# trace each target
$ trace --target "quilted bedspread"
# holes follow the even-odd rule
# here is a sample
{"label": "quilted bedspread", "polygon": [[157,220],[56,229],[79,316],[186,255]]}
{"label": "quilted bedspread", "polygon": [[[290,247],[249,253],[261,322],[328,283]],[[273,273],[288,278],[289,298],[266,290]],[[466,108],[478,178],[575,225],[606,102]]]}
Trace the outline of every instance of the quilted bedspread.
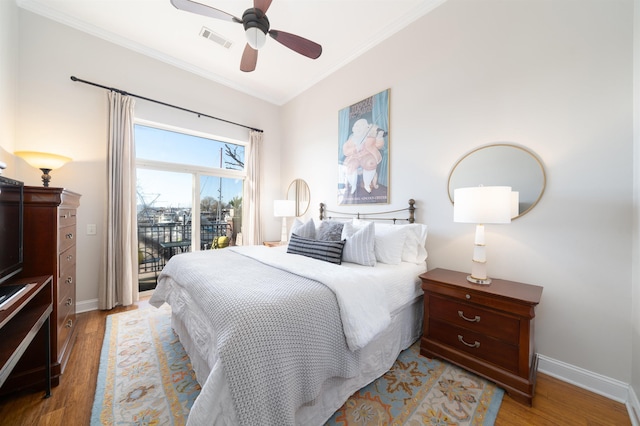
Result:
{"label": "quilted bedspread", "polygon": [[[293,425],[296,409],[319,394],[324,381],[331,377],[353,377],[359,370],[359,351],[351,351],[345,339],[338,300],[331,289],[318,281],[274,267],[234,251],[226,249],[191,253],[175,256],[169,261],[158,279],[158,286],[151,300],[152,305],[159,306],[166,301],[189,328],[201,357],[208,360],[220,359],[227,379],[239,423],[245,425],[259,425],[268,424]],[[201,383],[203,393],[208,391],[206,383]]]}

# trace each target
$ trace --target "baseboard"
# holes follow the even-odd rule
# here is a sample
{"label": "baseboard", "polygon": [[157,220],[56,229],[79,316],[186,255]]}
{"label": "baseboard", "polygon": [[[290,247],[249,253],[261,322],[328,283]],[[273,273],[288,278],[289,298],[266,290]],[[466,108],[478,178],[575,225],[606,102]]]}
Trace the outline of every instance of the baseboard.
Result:
{"label": "baseboard", "polygon": [[566,382],[621,403],[628,404],[632,390],[629,384],[624,382],[601,375],[539,354],[538,371]]}
{"label": "baseboard", "polygon": [[633,426],[640,426],[640,402],[637,396],[632,387],[630,387],[629,395],[629,399],[626,404],[628,409],[631,421]]}
{"label": "baseboard", "polygon": [[81,313],[96,310],[98,310],[98,299],[93,299],[91,300],[81,301],[77,301],[76,306],[76,313]]}
{"label": "baseboard", "polygon": [[[79,301],[76,304],[76,313],[81,313],[100,309],[98,308],[98,299],[91,299],[93,300]],[[149,291],[140,292],[139,295],[141,297],[149,297],[153,294],[153,290],[147,290]]]}

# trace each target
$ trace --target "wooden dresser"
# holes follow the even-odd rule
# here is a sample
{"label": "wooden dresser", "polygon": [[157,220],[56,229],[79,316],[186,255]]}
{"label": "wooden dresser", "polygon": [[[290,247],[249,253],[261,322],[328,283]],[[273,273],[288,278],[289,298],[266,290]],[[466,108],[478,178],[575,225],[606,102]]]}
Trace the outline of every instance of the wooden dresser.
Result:
{"label": "wooden dresser", "polygon": [[[62,188],[24,186],[24,267],[21,276],[25,277],[47,275],[52,275],[53,306],[50,335],[51,341],[51,364],[52,386],[58,385],[75,341],[76,319],[76,214],[79,205],[80,195]],[[32,371],[36,365],[42,368],[40,359],[30,359],[29,352],[22,359],[5,387],[15,390],[30,387],[34,383],[42,381],[42,371]]]}
{"label": "wooden dresser", "polygon": [[468,282],[466,278],[468,274],[441,269],[435,269],[420,275],[425,302],[423,336],[421,342],[421,354],[430,357],[437,357],[458,365],[503,387],[514,400],[531,405],[534,392],[537,361],[533,345],[534,338],[533,331],[535,308],[541,299],[542,287],[493,278],[491,285],[479,285]]}

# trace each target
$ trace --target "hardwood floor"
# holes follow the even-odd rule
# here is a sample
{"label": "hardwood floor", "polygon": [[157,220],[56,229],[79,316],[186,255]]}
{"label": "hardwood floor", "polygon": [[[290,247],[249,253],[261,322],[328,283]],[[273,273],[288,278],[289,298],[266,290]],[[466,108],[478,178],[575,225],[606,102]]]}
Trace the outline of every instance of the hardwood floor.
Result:
{"label": "hardwood floor", "polygon": [[[108,312],[94,311],[78,315],[78,336],[66,370],[59,386],[53,388],[52,397],[46,400],[42,398],[44,392],[24,393],[0,398],[0,426],[29,426],[33,425],[62,426],[80,426],[89,425],[98,372],[100,354],[105,330],[106,316],[110,314],[138,308],[138,305],[126,308],[118,308]],[[536,393],[532,407],[525,407],[505,395],[495,424],[499,426],[550,425],[613,425],[618,426],[631,424],[626,407],[621,404],[571,385],[543,374],[538,374]],[[138,304],[143,305],[147,303],[144,299]]]}

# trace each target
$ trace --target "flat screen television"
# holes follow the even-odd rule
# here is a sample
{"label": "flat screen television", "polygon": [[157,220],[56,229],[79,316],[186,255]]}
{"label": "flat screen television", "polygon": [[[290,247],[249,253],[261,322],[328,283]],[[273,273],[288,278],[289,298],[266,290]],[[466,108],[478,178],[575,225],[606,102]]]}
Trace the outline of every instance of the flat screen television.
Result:
{"label": "flat screen television", "polygon": [[0,176],[0,284],[8,280],[12,277],[21,272],[23,267],[23,219],[24,185],[22,182]]}

